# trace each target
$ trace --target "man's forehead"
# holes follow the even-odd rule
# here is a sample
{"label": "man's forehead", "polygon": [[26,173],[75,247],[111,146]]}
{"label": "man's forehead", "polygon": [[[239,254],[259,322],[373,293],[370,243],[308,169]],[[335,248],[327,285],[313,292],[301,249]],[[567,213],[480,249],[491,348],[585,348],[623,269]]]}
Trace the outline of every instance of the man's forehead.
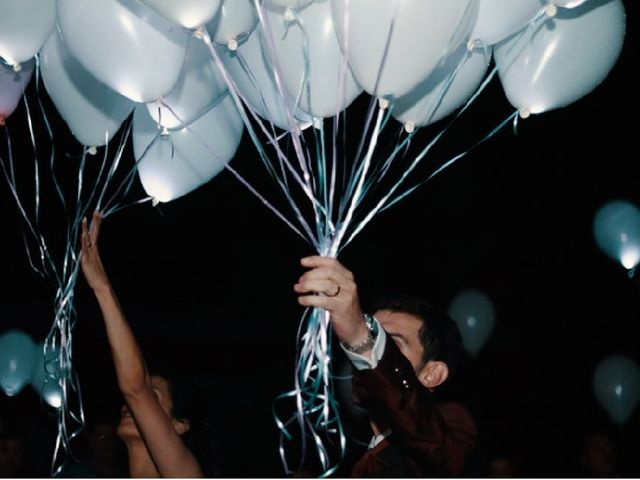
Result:
{"label": "man's forehead", "polygon": [[419,317],[411,313],[398,311],[387,309],[380,309],[374,313],[374,317],[381,323],[392,323],[400,325],[405,325],[408,327],[415,327],[420,328],[423,322]]}

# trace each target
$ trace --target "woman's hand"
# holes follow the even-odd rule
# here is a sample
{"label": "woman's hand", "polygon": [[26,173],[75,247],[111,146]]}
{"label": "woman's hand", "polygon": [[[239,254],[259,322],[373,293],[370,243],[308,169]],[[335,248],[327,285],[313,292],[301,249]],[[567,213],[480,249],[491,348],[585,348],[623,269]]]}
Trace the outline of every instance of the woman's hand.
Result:
{"label": "woman's hand", "polygon": [[82,246],[81,261],[82,270],[89,286],[96,292],[102,291],[110,288],[110,283],[107,275],[102,263],[97,244],[102,218],[100,212],[97,211],[93,213],[91,228],[89,231],[88,223],[86,217],[82,221],[81,246]]}

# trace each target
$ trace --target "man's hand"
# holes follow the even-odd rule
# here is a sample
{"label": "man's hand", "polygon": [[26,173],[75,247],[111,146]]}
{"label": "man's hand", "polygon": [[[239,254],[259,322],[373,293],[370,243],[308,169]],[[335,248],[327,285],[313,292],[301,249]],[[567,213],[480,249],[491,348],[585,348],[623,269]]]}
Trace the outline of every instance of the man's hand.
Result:
{"label": "man's hand", "polygon": [[82,247],[81,264],[84,275],[90,287],[96,292],[110,288],[110,284],[101,260],[97,244],[102,218],[100,213],[96,211],[93,215],[92,220],[91,231],[89,231],[87,220],[85,217],[82,221],[82,226],[81,243]]}
{"label": "man's hand", "polygon": [[320,307],[330,312],[333,329],[341,342],[352,346],[360,344],[368,338],[369,332],[364,320],[359,300],[357,288],[353,274],[335,259],[321,256],[312,256],[301,259],[301,265],[311,269],[303,274],[294,286],[296,292],[302,294],[297,298],[300,305],[308,307]]}

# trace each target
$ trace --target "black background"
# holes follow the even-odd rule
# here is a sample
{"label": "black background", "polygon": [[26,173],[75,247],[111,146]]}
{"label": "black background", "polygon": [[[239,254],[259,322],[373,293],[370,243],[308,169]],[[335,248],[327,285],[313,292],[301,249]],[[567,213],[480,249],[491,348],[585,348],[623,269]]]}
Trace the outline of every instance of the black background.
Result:
{"label": "black background", "polygon": [[[398,205],[377,217],[343,253],[340,260],[356,274],[364,296],[373,289],[389,285],[421,294],[443,307],[463,288],[476,287],[490,295],[497,309],[496,329],[476,359],[466,358],[449,394],[469,405],[479,424],[486,456],[506,448],[518,457],[530,475],[559,476],[575,473],[583,434],[598,429],[612,429],[625,449],[627,473],[639,476],[638,461],[632,454],[640,443],[640,413],[638,409],[622,428],[614,428],[592,393],[594,366],[607,355],[623,352],[639,361],[640,284],[600,252],[593,241],[592,222],[595,211],[609,199],[622,198],[640,204],[640,169],[637,164],[638,6],[627,1],[627,33],[622,55],[607,79],[591,93],[571,106],[521,121],[517,136],[508,127]],[[105,220],[101,241],[104,260],[121,301],[153,369],[169,365],[196,378],[207,399],[210,420],[227,439],[223,448],[226,474],[247,476],[282,475],[276,452],[276,428],[271,418],[271,400],[292,386],[296,328],[302,313],[291,287],[302,272],[298,258],[314,252],[225,171],[198,190],[156,209],[147,204],[125,210]],[[52,285],[29,270],[17,209],[4,180],[0,190],[0,331],[18,327],[37,340],[44,339],[53,318]],[[74,361],[80,377],[89,418],[105,412],[116,415],[120,404],[105,335],[92,295],[82,279],[78,282]],[[511,111],[496,79],[449,146],[459,151],[468,139],[480,136]],[[34,203],[28,187],[33,157],[23,105],[8,121],[25,204]],[[50,435],[56,425],[29,388],[14,398],[0,400],[6,411],[35,418]],[[56,127],[59,161],[82,151],[69,138],[43,90],[46,111]],[[246,134],[232,165],[247,171],[259,169],[255,150]],[[45,214],[41,228],[55,240],[65,226],[61,217]],[[54,444],[42,439],[42,449],[31,454],[42,463],[48,461]],[[42,195],[43,213],[55,199],[46,191]],[[256,176],[255,185],[268,189],[267,183]],[[243,460],[250,449],[256,461]],[[33,83],[27,93],[35,99]]]}

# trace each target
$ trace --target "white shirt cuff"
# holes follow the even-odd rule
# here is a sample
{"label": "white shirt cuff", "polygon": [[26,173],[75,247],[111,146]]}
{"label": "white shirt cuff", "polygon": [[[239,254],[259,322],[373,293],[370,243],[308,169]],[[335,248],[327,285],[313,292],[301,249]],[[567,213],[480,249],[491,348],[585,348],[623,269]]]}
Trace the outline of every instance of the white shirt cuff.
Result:
{"label": "white shirt cuff", "polygon": [[383,355],[386,343],[386,333],[377,320],[374,318],[375,324],[376,322],[378,332],[377,337],[371,351],[371,358],[349,351],[341,345],[347,356],[357,370],[374,369]]}

